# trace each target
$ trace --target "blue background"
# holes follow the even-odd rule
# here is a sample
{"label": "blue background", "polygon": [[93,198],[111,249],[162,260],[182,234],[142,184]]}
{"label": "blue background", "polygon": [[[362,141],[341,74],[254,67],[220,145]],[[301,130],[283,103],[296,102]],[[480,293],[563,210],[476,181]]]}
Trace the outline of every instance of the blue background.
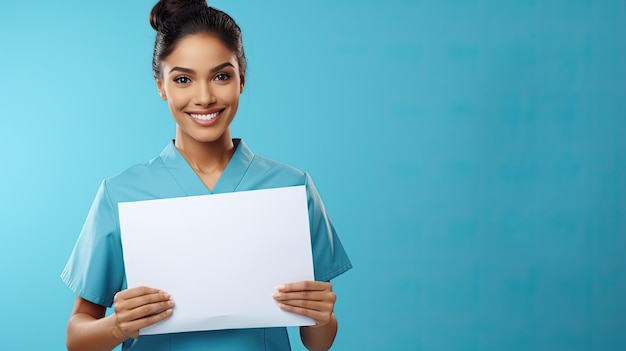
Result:
{"label": "blue background", "polygon": [[[232,130],[258,153],[310,171],[356,268],[335,281],[340,332],[334,350],[626,350],[626,115],[626,2],[619,0],[520,1],[490,0],[248,2],[221,0],[211,4],[232,14],[242,27],[249,63],[247,85]],[[0,3],[0,135],[1,193],[0,299],[3,303],[2,350],[63,350],[66,324],[74,298],[59,278],[101,179],[156,155],[174,134],[174,123],[155,89],[150,67],[154,33],[146,20],[154,1],[30,1]]]}

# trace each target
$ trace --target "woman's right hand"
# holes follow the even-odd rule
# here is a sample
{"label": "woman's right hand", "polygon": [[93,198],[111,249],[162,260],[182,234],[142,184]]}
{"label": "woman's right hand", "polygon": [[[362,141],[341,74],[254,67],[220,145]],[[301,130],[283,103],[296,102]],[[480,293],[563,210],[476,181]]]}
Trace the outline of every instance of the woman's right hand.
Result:
{"label": "woman's right hand", "polygon": [[157,289],[141,286],[143,287],[135,287],[120,291],[114,296],[114,306],[116,325],[116,333],[119,338],[126,339],[130,337],[135,338],[139,338],[139,330],[146,327],[154,324],[171,316],[173,310],[174,302],[169,294]]}

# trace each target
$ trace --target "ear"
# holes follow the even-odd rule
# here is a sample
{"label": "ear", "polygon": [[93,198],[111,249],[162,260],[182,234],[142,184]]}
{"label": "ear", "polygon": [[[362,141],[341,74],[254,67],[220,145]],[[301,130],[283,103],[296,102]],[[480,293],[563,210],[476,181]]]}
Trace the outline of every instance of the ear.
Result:
{"label": "ear", "polygon": [[156,79],[157,89],[160,96],[161,96],[162,100],[167,101],[167,97],[164,90],[162,82],[158,79]]}
{"label": "ear", "polygon": [[240,76],[240,94],[244,92],[243,91],[245,83],[245,76],[246,75],[242,74]]}

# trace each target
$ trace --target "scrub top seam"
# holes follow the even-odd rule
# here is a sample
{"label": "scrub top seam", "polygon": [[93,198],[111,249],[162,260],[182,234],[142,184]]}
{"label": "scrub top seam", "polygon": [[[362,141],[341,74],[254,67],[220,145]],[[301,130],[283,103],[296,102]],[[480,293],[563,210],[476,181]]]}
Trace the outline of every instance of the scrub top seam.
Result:
{"label": "scrub top seam", "polygon": [[[121,229],[120,227],[118,210],[117,206],[114,206],[107,186],[107,182],[106,178],[103,183],[103,189],[106,194],[107,201],[111,207],[113,214],[113,222],[115,223],[116,231],[121,244]],[[114,302],[114,296],[108,296],[103,299],[107,304],[107,307],[112,307]],[[125,272],[123,280],[125,282]],[[123,260],[123,251],[121,259]],[[122,283],[122,288],[123,286],[125,283]]]}
{"label": "scrub top seam", "polygon": [[77,295],[86,300],[95,304],[110,308],[113,304],[107,304],[108,302],[106,299],[87,293],[86,289],[79,287],[75,281],[71,277],[66,274],[62,274],[61,278],[68,288]]}
{"label": "scrub top seam", "polygon": [[114,205],[112,199],[111,201],[111,196],[108,189],[107,185],[107,181],[105,178],[103,186],[109,204],[113,210],[114,220],[117,232],[117,233],[121,233],[121,228],[120,228],[118,211],[119,209],[115,206]]}
{"label": "scrub top seam", "polygon": [[183,192],[186,196],[190,196],[185,189],[174,175],[161,155],[159,158],[163,164],[165,168],[170,176],[174,181],[177,185]]}
{"label": "scrub top seam", "polygon": [[248,162],[246,167],[234,188],[233,187],[233,192],[237,190],[243,181],[248,171],[256,159],[257,158],[256,154],[253,153],[253,155],[252,159]]}

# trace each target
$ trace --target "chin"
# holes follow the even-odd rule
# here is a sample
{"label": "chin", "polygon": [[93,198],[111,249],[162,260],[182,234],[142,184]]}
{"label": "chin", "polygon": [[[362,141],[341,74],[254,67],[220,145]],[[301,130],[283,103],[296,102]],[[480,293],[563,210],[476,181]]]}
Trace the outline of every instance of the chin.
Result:
{"label": "chin", "polygon": [[226,133],[222,133],[219,135],[199,135],[191,136],[191,138],[200,143],[217,143],[222,141],[226,138],[230,138],[228,137],[227,137]]}

